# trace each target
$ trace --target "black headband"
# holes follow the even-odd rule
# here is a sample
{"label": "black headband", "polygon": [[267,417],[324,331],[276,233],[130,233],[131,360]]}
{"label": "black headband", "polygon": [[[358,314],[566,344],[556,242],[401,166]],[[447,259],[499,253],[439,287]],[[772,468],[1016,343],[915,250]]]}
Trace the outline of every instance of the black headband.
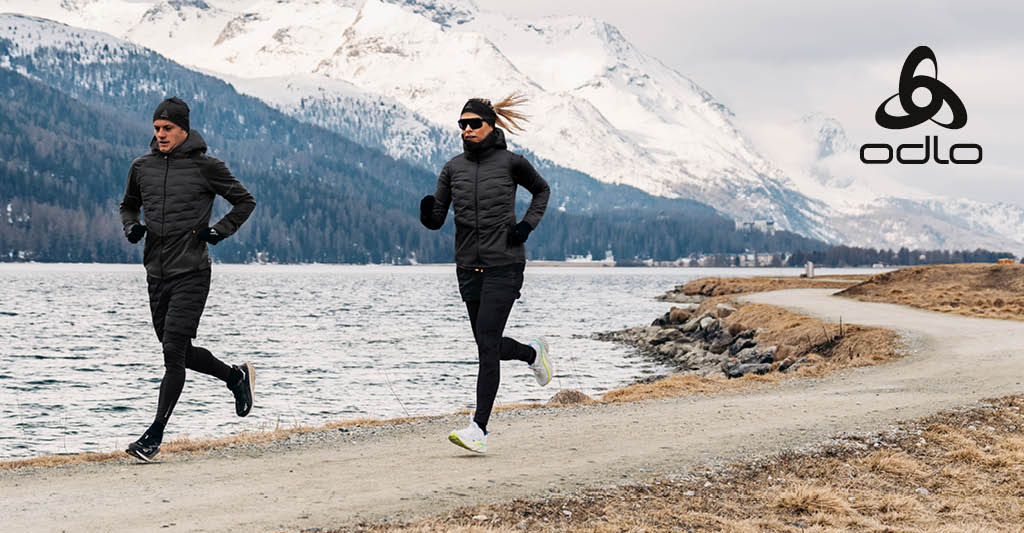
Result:
{"label": "black headband", "polygon": [[462,110],[462,113],[473,113],[479,116],[493,127],[498,116],[490,105],[479,99],[471,99],[466,102]]}

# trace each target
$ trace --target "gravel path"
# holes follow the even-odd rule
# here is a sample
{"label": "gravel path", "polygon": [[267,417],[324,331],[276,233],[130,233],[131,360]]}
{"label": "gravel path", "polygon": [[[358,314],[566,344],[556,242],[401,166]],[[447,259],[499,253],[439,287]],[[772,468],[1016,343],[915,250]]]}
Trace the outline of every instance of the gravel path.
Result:
{"label": "gravel path", "polygon": [[448,417],[407,425],[312,434],[269,445],[242,447],[208,454],[171,456],[163,463],[144,465],[127,461],[61,468],[31,469],[0,473],[0,514],[6,531],[182,531],[265,530],[340,527],[357,520],[406,519],[466,505],[647,479],[651,476],[683,474],[698,466],[765,456],[789,449],[806,449],[824,443],[837,434],[880,431],[905,420],[999,396],[1024,393],[1024,323],[959,317],[886,304],[866,303],[831,296],[832,289],[782,291],[744,296],[747,301],[777,305],[830,320],[888,327],[905,332],[912,354],[889,365],[847,371],[822,379],[788,383],[748,393],[708,398],[683,398],[634,404],[523,411],[495,415],[487,456],[469,455],[445,441],[446,433],[465,419]]}

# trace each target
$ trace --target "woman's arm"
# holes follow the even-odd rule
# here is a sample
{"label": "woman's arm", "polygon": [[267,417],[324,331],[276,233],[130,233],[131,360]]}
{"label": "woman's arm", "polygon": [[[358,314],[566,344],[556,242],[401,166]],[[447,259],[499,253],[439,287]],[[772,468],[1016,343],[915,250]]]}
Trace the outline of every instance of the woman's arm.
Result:
{"label": "woman's arm", "polygon": [[449,167],[446,165],[442,170],[438,179],[435,194],[426,196],[422,199],[420,205],[420,219],[422,224],[427,228],[433,230],[439,229],[444,225],[451,202],[451,197],[450,176]]}
{"label": "woman's arm", "polygon": [[523,219],[533,230],[538,226],[546,210],[550,194],[550,189],[548,184],[525,158],[519,155],[514,155],[511,166],[511,173],[515,183],[522,186],[532,194],[531,203]]}

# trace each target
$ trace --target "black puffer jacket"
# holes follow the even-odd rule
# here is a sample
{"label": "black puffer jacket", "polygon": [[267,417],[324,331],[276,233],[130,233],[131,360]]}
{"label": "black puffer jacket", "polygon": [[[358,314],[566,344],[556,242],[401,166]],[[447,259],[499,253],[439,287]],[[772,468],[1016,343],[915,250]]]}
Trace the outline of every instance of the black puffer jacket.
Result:
{"label": "black puffer jacket", "polygon": [[167,154],[160,152],[154,138],[151,144],[151,152],[140,157],[132,163],[123,200],[120,206],[120,215],[126,236],[134,224],[139,223],[140,207],[144,210],[147,230],[144,253],[144,264],[148,275],[157,278],[168,278],[176,275],[209,268],[211,263],[206,242],[196,239],[194,234],[209,226],[215,195],[221,195],[234,207],[214,227],[219,235],[232,236],[256,207],[252,196],[219,159],[206,155],[207,146],[201,135],[192,129],[186,141]]}
{"label": "black puffer jacket", "polygon": [[549,186],[526,159],[508,150],[503,131],[497,127],[487,138],[476,144],[464,142],[465,151],[448,162],[440,173],[437,184],[433,212],[427,214],[423,222],[428,228],[437,229],[443,225],[450,205],[454,204],[455,233],[455,261],[458,266],[483,268],[521,263],[526,261],[524,244],[511,245],[508,236],[516,224],[515,203],[517,186],[521,185],[532,194],[532,200],[523,220],[535,230],[544,214],[550,194]]}

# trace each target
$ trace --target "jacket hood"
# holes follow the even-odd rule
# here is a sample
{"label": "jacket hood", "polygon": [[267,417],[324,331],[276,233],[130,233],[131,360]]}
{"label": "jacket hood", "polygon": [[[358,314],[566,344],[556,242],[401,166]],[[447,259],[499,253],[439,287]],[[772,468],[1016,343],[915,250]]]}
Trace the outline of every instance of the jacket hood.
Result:
{"label": "jacket hood", "polygon": [[[187,157],[191,155],[195,152],[206,153],[208,148],[206,142],[197,130],[191,129],[187,138],[182,144],[173,149],[170,153],[171,156],[180,157]],[[157,153],[161,153],[155,135],[151,140],[150,145],[152,152]]]}
{"label": "jacket hood", "polygon": [[495,127],[491,133],[479,143],[474,143],[463,140],[464,152],[467,158],[474,161],[482,159],[495,150],[502,150],[507,149],[507,144],[505,139],[505,135],[502,129]]}

